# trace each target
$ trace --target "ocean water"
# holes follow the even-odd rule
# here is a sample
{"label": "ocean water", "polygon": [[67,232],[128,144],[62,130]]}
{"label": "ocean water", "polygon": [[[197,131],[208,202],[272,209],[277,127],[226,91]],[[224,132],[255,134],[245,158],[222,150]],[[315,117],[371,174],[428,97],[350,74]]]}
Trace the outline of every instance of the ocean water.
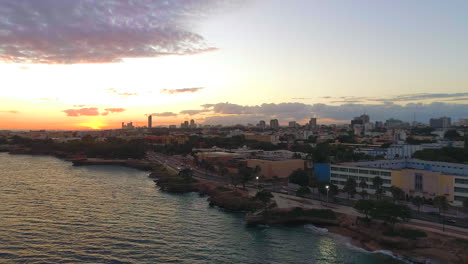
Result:
{"label": "ocean water", "polygon": [[73,167],[70,163],[51,157],[43,156],[11,155],[0,152],[0,263],[110,263],[114,264],[127,263],[143,264],[150,263],[295,263],[379,263],[386,264],[403,262],[385,253],[371,253],[351,246],[347,239],[310,225],[290,227],[246,227],[243,215],[209,207],[206,199],[196,194],[170,194],[159,191],[152,180],[147,177],[148,173],[123,167],[107,166]]}

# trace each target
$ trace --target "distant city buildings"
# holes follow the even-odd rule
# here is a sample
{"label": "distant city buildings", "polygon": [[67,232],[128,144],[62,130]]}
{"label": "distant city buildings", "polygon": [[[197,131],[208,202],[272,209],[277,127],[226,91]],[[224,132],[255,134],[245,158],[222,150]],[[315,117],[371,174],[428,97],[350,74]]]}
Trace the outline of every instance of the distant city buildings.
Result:
{"label": "distant city buildings", "polygon": [[266,127],[266,122],[263,120],[261,120],[258,125],[260,128],[265,129]]}
{"label": "distant city buildings", "polygon": [[122,122],[122,129],[125,130],[130,130],[135,128],[133,124],[133,122],[130,122],[125,124],[125,122]]}
{"label": "distant city buildings", "polygon": [[149,115],[148,118],[148,128],[150,128],[151,130],[152,126],[152,115]]}
{"label": "distant city buildings", "polygon": [[274,130],[278,129],[279,127],[279,123],[278,119],[274,119],[270,120],[270,128]]}
{"label": "distant city buildings", "polygon": [[439,118],[431,118],[430,121],[430,126],[433,128],[447,128],[451,126],[451,118],[449,117],[441,117]]}
{"label": "distant city buildings", "polygon": [[309,121],[308,126],[309,124],[309,129],[315,129],[317,126],[317,118],[311,118]]}

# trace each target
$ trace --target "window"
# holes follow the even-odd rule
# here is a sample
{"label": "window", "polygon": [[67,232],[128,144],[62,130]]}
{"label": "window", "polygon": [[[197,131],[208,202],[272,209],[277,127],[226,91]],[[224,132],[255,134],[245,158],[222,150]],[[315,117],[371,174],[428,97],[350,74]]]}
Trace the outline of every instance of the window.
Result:
{"label": "window", "polygon": [[380,175],[385,176],[391,176],[391,172],[382,171],[381,170]]}
{"label": "window", "polygon": [[458,196],[454,196],[454,199],[458,201],[462,201],[463,203],[464,200],[468,200],[468,197]]}
{"label": "window", "polygon": [[364,174],[369,174],[369,172],[370,171],[366,170],[359,169],[359,173]]}
{"label": "window", "polygon": [[337,171],[339,169],[335,167],[331,167],[332,172],[333,171]]}
{"label": "window", "polygon": [[354,169],[350,168],[349,171],[349,172],[356,173],[358,172],[358,169]]}
{"label": "window", "polygon": [[391,180],[387,180],[383,179],[383,184],[391,184]]}
{"label": "window", "polygon": [[373,170],[369,172],[373,175],[379,175],[379,171],[373,171]]}
{"label": "window", "polygon": [[423,189],[423,175],[420,173],[415,173],[415,190],[418,191],[422,191]]}
{"label": "window", "polygon": [[460,179],[456,178],[455,181],[455,183],[462,184],[468,184],[468,179]]}
{"label": "window", "polygon": [[346,168],[339,168],[340,171],[344,172],[348,172],[348,169]]}
{"label": "window", "polygon": [[455,187],[455,189],[454,187],[455,192],[464,193],[468,193],[468,188]]}

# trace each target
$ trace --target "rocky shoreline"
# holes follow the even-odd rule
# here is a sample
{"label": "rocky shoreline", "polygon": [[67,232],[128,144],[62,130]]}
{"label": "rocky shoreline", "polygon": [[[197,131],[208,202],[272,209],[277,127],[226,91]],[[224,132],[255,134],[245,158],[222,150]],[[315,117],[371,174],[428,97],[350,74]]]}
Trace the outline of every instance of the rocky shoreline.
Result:
{"label": "rocky shoreline", "polygon": [[[389,237],[382,235],[382,230],[389,228],[376,224],[369,226],[358,221],[356,217],[337,213],[337,219],[327,219],[308,216],[267,218],[253,214],[248,214],[245,221],[249,224],[257,224],[280,225],[309,223],[319,226],[326,226],[330,232],[338,234],[351,239],[351,244],[369,251],[388,250],[399,256],[414,263],[447,263],[468,264],[468,241],[444,236],[429,232],[425,238],[412,240],[399,237]],[[98,165],[118,165],[148,171],[152,171],[149,177],[153,178],[161,190],[174,193],[197,192],[201,195],[206,195],[211,206],[215,206],[232,211],[239,211],[252,213],[264,208],[263,204],[249,195],[247,191],[204,180],[194,179],[189,183],[180,180],[179,176],[170,174],[162,165],[156,165],[143,160],[117,160],[95,159],[85,159],[74,154],[57,152],[47,153],[41,153],[31,150],[14,146],[7,148],[2,146],[0,152],[8,152],[12,154],[43,155],[48,155],[73,162],[75,166]],[[427,262],[430,258],[431,262]]]}

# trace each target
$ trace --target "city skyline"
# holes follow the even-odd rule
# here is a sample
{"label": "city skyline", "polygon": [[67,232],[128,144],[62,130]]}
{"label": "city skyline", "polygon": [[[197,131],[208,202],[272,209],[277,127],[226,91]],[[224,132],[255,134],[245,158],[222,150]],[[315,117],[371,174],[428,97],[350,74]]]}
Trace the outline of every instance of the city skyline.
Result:
{"label": "city skyline", "polygon": [[226,125],[256,123],[261,120],[278,119],[282,126],[293,120],[303,124],[315,115],[321,124],[346,123],[356,115],[368,113],[373,120],[383,121],[392,117],[409,122],[414,120],[426,123],[433,117],[449,116],[454,121],[468,116],[468,78],[465,73],[468,66],[468,25],[464,18],[468,5],[464,0],[445,3],[434,1],[398,1],[386,2],[354,1],[347,3],[336,1],[216,1],[140,1],[135,6],[126,1],[82,1],[68,2],[51,0],[43,2],[29,1],[0,3],[0,14],[7,19],[0,21],[0,70],[3,74],[0,98],[0,129],[100,129],[119,128],[122,121],[147,123],[147,115],[153,115],[153,126],[178,125],[185,120],[194,119],[197,123]]}

